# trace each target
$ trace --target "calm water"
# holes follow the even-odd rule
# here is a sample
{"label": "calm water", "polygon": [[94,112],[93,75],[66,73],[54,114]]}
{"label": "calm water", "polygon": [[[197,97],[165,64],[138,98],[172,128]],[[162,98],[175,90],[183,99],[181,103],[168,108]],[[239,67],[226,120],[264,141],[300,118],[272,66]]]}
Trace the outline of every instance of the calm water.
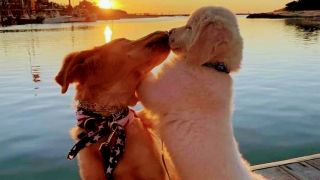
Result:
{"label": "calm water", "polygon": [[[156,30],[166,30],[184,24],[187,19],[180,17],[173,18],[138,19],[80,24],[34,25],[19,26],[0,29],[0,153],[0,179],[78,179],[76,161],[69,161],[64,158],[72,144],[67,131],[75,124],[74,112],[70,105],[74,91],[72,89],[64,96],[60,95],[60,89],[53,79],[61,64],[62,59],[67,53],[100,45],[111,39],[122,37],[135,39]],[[320,153],[320,28],[313,27],[304,27],[299,21],[273,20],[248,20],[243,17],[238,17],[242,35],[245,41],[244,58],[242,70],[234,76],[235,82],[235,104],[234,125],[236,136],[243,154],[252,164],[262,163],[316,153]]]}

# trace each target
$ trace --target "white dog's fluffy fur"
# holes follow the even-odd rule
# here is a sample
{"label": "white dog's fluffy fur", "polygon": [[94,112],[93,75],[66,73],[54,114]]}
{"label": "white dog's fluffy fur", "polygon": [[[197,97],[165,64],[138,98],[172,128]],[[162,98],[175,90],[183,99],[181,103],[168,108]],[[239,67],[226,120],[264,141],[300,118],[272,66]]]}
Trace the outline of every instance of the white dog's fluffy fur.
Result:
{"label": "white dog's fluffy fur", "polygon": [[230,74],[219,72],[201,65],[208,62],[223,62],[231,72],[237,71],[240,67],[242,56],[242,41],[235,16],[229,11],[223,8],[215,7],[207,7],[197,10],[191,17],[186,26],[174,29],[170,34],[170,45],[176,56],[163,66],[157,75],[151,75],[143,81],[138,91],[138,95],[142,103],[150,114],[159,121],[159,128],[160,134],[176,167],[177,172],[181,179],[186,180],[194,180],[198,179],[202,180],[211,179],[227,180],[242,179],[262,179],[262,177],[251,172],[247,163],[243,160],[238,148],[233,132],[231,119],[232,109],[232,79]]}

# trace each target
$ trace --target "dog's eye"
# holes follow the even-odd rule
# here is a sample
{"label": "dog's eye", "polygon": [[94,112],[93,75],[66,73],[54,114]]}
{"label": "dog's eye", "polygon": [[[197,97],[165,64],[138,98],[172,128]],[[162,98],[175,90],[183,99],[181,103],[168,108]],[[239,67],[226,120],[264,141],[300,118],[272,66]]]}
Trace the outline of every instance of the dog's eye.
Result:
{"label": "dog's eye", "polygon": [[192,30],[192,27],[190,26],[186,26],[186,29],[191,30]]}

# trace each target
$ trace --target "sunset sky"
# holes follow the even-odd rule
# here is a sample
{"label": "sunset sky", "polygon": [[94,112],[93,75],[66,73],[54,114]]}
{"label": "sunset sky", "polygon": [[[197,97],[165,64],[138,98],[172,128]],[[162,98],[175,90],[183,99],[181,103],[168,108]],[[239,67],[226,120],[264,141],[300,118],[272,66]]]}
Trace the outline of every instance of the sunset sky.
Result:
{"label": "sunset sky", "polygon": [[[113,8],[122,9],[130,13],[141,13],[145,12],[152,13],[190,13],[194,10],[202,6],[214,5],[219,6],[223,6],[228,8],[235,12],[239,13],[256,12],[263,12],[272,11],[284,7],[286,3],[293,1],[291,0],[111,0],[115,7]],[[65,4],[69,1],[65,0],[52,0],[59,3]],[[71,0],[72,4],[77,4],[80,0]],[[99,0],[90,0],[97,2]]]}

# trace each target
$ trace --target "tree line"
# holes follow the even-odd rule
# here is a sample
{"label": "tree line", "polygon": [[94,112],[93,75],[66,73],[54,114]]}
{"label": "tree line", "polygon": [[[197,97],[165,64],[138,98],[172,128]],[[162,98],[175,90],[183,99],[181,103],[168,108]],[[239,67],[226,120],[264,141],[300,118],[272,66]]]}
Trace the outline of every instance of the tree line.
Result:
{"label": "tree line", "polygon": [[286,5],[285,9],[290,11],[307,10],[320,10],[320,0],[299,0],[297,1],[293,1],[287,4]]}

